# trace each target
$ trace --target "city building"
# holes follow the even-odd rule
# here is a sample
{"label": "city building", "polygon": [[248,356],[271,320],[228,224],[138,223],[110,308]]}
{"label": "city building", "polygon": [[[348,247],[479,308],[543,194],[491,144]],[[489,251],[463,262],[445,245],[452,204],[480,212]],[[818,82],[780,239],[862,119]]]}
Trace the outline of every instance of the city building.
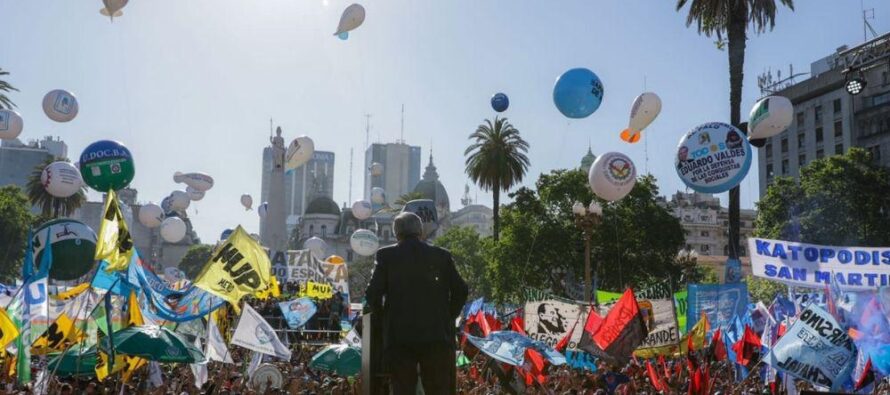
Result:
{"label": "city building", "polygon": [[436,234],[443,234],[451,222],[451,215],[449,198],[444,186],[439,180],[439,176],[433,161],[432,153],[430,153],[429,162],[425,170],[422,180],[416,183],[412,192],[419,194],[421,199],[428,199],[433,201],[436,208],[439,224],[439,228]]}
{"label": "city building", "polygon": [[582,165],[578,168],[586,174],[589,173],[590,168],[596,160],[596,156],[592,152],[591,146],[589,147],[587,153],[582,157],[581,164]]}
{"label": "city building", "polygon": [[33,140],[23,144],[19,139],[0,140],[0,186],[11,185],[16,185],[24,189],[33,170],[50,158],[59,159],[67,159],[67,145],[59,139],[48,136],[38,141]]}
{"label": "city building", "polygon": [[[662,200],[662,204],[672,212],[674,216],[678,218],[686,234],[686,251],[696,251],[699,257],[713,256],[725,259],[729,254],[729,248],[728,231],[729,227],[728,208],[720,206],[720,199],[710,194],[677,192],[669,200]],[[751,236],[754,230],[754,221],[756,217],[756,211],[749,209],[740,209],[740,257],[747,257],[747,238]]]}
{"label": "city building", "polygon": [[469,227],[476,231],[482,237],[490,237],[493,233],[492,227],[493,225],[493,210],[486,206],[478,204],[471,204],[463,207],[451,215],[451,227]]}
{"label": "city building", "polygon": [[[379,143],[370,144],[365,153],[364,170],[365,177],[364,188],[364,199],[371,201],[371,189],[375,187],[383,188],[387,203],[391,203],[400,197],[412,191],[420,180],[420,168],[421,148],[417,146],[410,146],[401,141],[385,144]],[[382,173],[378,175],[372,175],[370,170],[373,163],[380,163],[383,167]],[[375,210],[382,206],[374,204]]]}
{"label": "city building", "polygon": [[[305,164],[284,174],[284,196],[287,234],[291,233],[294,227],[298,225],[307,205],[313,200],[319,197],[333,198],[335,153],[327,151],[315,151],[312,158]],[[266,147],[263,151],[263,166],[260,203],[268,200],[270,187],[269,180],[271,173],[265,170],[272,168],[272,147]],[[263,229],[265,218],[260,218],[260,228]]]}
{"label": "city building", "polygon": [[[286,150],[285,141],[282,135],[282,129],[278,126],[274,137],[270,136],[270,145],[264,148],[261,175],[261,198],[258,204],[258,210],[264,210],[265,214],[261,215],[260,228],[260,243],[272,251],[286,251],[289,238],[287,230],[286,202],[285,183]],[[289,218],[293,224],[297,222],[294,218]]]}
{"label": "city building", "polygon": [[890,32],[853,48],[839,47],[835,53],[811,63],[808,79],[795,83],[791,78],[760,87],[765,95],[784,96],[791,100],[795,111],[792,124],[786,131],[767,140],[763,148],[758,149],[760,196],[765,194],[768,186],[776,176],[788,176],[798,179],[801,167],[814,160],[837,154],[842,154],[851,147],[861,147],[871,152],[875,161],[883,166],[890,166],[890,62],[886,61],[890,53]]}

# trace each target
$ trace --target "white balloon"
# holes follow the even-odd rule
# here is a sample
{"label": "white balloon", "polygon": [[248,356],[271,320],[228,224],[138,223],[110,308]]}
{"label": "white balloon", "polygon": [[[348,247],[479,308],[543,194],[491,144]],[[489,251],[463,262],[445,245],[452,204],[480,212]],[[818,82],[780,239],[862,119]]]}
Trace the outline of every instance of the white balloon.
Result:
{"label": "white balloon", "polygon": [[51,195],[58,198],[66,198],[71,196],[80,191],[84,183],[79,170],[70,163],[61,161],[51,163],[44,168],[41,174],[41,182],[45,190]]}
{"label": "white balloon", "polygon": [[748,130],[749,139],[761,139],[771,137],[780,134],[792,124],[794,110],[792,102],[787,98],[780,96],[768,96],[755,103],[749,115]]}
{"label": "white balloon", "polygon": [[650,92],[646,92],[636,97],[632,105],[628,127],[621,134],[621,138],[625,141],[633,143],[639,141],[639,133],[652,123],[659,114],[661,110],[662,103],[660,98],[657,94]]}
{"label": "white balloon", "polygon": [[373,187],[371,190],[371,199],[374,204],[384,204],[386,200],[385,194],[385,190],[380,187]]}
{"label": "white balloon", "polygon": [[23,129],[23,119],[16,111],[3,109],[0,112],[0,139],[13,139],[18,137],[21,133]]}
{"label": "white balloon", "polygon": [[42,104],[43,109],[46,115],[52,120],[58,122],[69,122],[75,118],[79,110],[79,106],[75,96],[70,92],[63,90],[53,90],[45,95]]}
{"label": "white balloon", "polygon": [[337,36],[341,33],[348,32],[357,28],[364,22],[365,16],[365,8],[359,4],[352,4],[345,9],[342,14],[339,22],[337,30],[333,35]]}
{"label": "white balloon", "polygon": [[268,212],[268,206],[269,206],[268,202],[263,202],[263,203],[259,205],[257,211],[258,215],[262,218],[265,218]]}
{"label": "white balloon", "polygon": [[300,136],[292,141],[287,148],[285,155],[286,169],[291,170],[303,165],[311,159],[314,153],[314,143],[312,139],[306,136]]}
{"label": "white balloon", "polygon": [[138,218],[141,223],[148,228],[155,228],[161,225],[165,216],[162,208],[155,204],[149,203],[144,205],[139,209]]}
{"label": "white balloon", "polygon": [[352,206],[352,215],[357,219],[361,221],[365,220],[371,217],[372,213],[373,213],[371,203],[365,200],[359,200],[354,202]]}
{"label": "white balloon", "polygon": [[205,192],[213,187],[214,181],[212,177],[204,173],[197,172],[189,173],[176,172],[173,177],[174,181],[177,183],[184,183],[189,187],[197,191]]}
{"label": "white balloon", "polygon": [[188,193],[180,190],[172,191],[170,197],[171,198],[170,203],[172,209],[174,210],[181,211],[185,210],[189,207],[191,199]]}
{"label": "white balloon", "polygon": [[594,162],[590,169],[588,177],[590,186],[593,192],[599,197],[608,201],[616,201],[621,199],[627,195],[634,187],[636,180],[636,171],[635,166],[629,157],[623,154],[615,152],[608,152],[598,157]]}
{"label": "white balloon", "polygon": [[251,210],[252,208],[253,200],[250,194],[243,194],[240,199],[241,204],[245,207],[246,210]]}
{"label": "white balloon", "polygon": [[362,256],[370,256],[376,253],[379,247],[379,240],[375,233],[366,229],[358,229],[350,236],[350,246],[356,253]]}
{"label": "white balloon", "polygon": [[194,201],[198,201],[204,198],[205,194],[205,192],[200,190],[197,190],[190,186],[186,187],[186,192],[191,200]]}
{"label": "white balloon", "polygon": [[112,22],[114,17],[121,17],[123,14],[121,10],[128,4],[128,0],[103,0],[104,8],[100,9],[100,15],[111,17]]}
{"label": "white balloon", "polygon": [[383,175],[384,167],[381,163],[375,162],[370,166],[369,171],[371,176],[379,176]]}
{"label": "white balloon", "polygon": [[303,244],[303,248],[310,251],[310,252],[316,259],[323,260],[327,256],[326,252],[328,247],[327,243],[322,239],[318,237],[313,236],[306,240]]}
{"label": "white balloon", "polygon": [[186,236],[187,226],[181,218],[177,217],[168,217],[161,222],[160,232],[162,239],[169,243],[176,243],[180,241]]}

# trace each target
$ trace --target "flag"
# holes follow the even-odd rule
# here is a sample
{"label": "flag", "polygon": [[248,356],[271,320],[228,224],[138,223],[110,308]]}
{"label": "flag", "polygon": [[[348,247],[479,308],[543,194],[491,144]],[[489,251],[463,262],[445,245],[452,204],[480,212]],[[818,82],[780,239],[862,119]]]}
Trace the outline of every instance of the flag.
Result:
{"label": "flag", "polygon": [[234,364],[228,349],[216,323],[214,317],[208,318],[206,334],[207,338],[207,345],[205,354],[209,360],[223,362],[223,363]]}
{"label": "flag", "polygon": [[488,337],[492,330],[491,329],[483,311],[479,309],[473,317],[472,316],[472,321],[468,321],[467,323],[475,322],[479,327],[482,332],[483,337]]}
{"label": "flag", "polygon": [[261,366],[263,358],[263,354],[259,352],[253,351],[251,360],[247,368],[246,375],[248,378],[252,378],[254,372]]}
{"label": "flag", "polygon": [[[108,269],[109,263],[106,261],[101,261],[98,268],[93,277],[90,284],[94,289],[107,291],[120,296],[125,296],[130,294],[130,284],[122,279],[122,276],[117,272],[113,272]],[[133,256],[137,255],[135,252]]]}
{"label": "flag", "polygon": [[[128,315],[127,327],[140,326],[144,325],[145,322],[141,313],[136,292],[132,289],[128,301]],[[128,382],[129,380],[136,371],[147,363],[147,360],[139,357],[131,356],[127,356],[125,359],[126,368],[123,374],[123,381]]]}
{"label": "flag", "polygon": [[560,352],[564,352],[569,343],[571,338],[581,316],[579,315],[569,332],[557,343],[555,347],[556,351]]}
{"label": "flag", "polygon": [[705,347],[707,334],[710,330],[710,323],[706,314],[702,314],[700,320],[684,335],[685,339],[681,338],[680,347],[680,353],[685,354],[696,349],[702,349]]}
{"label": "flag", "polygon": [[90,288],[90,283],[82,283],[52,297],[57,300],[67,300],[72,299],[78,296],[85,291]]}
{"label": "flag", "polygon": [[271,264],[268,256],[261,246],[242,229],[239,225],[225,242],[221,243],[213,252],[210,259],[205,265],[195,281],[194,285],[226,300],[237,310],[240,299],[245,296],[255,295],[257,291],[269,288],[271,273]]}
{"label": "flag", "polygon": [[662,382],[659,377],[649,360],[646,360],[646,367],[648,376],[653,387],[657,391],[663,391],[664,387]]}
{"label": "flag", "polygon": [[149,366],[150,367],[149,374],[149,382],[153,388],[157,388],[163,386],[163,374],[159,363],[155,361],[152,361]]}
{"label": "flag", "polygon": [[[112,362],[107,354],[99,349],[97,353],[98,356],[95,368],[96,377],[100,382],[109,376],[117,373],[124,369],[126,363],[124,355],[116,355]],[[113,369],[110,365],[113,365]]]}
{"label": "flag", "polygon": [[19,336],[19,332],[15,324],[8,315],[6,310],[0,309],[0,350],[5,350],[7,346]]}
{"label": "flag", "polygon": [[733,351],[735,351],[738,363],[744,366],[749,366],[751,362],[759,357],[760,349],[762,345],[760,339],[748,325],[745,325],[744,333],[741,339],[733,345]]}
{"label": "flag", "polygon": [[727,359],[727,351],[724,342],[722,338],[722,333],[719,327],[715,332],[713,337],[711,341],[711,354],[716,361],[722,361]]}
{"label": "flag", "polygon": [[70,318],[65,313],[61,313],[57,319],[51,324],[44,333],[34,341],[32,345],[33,353],[39,355],[43,355],[54,352],[61,352],[83,338],[83,333],[75,327],[74,321]]}
{"label": "flag", "polygon": [[633,352],[645,339],[647,335],[647,330],[643,321],[641,313],[632,289],[628,288],[617,302],[602,320],[595,333],[588,332],[586,327],[579,347],[595,355],[600,354],[598,350],[602,351],[602,356],[608,361],[623,366],[628,362]]}
{"label": "flag", "polygon": [[525,351],[525,363],[522,370],[526,371],[526,384],[528,385],[532,384],[532,380],[536,381],[542,385],[546,382],[546,376],[544,375],[545,361],[542,355],[534,349],[528,348]]}
{"label": "flag", "polygon": [[291,352],[278,338],[273,328],[249,304],[245,303],[235,331],[232,337],[231,344],[238,345],[251,350],[265,354],[274,356],[286,360],[290,360],[291,356]]}
{"label": "flag", "polygon": [[[868,357],[865,364],[861,369],[861,372],[855,377],[856,381],[854,385],[854,391],[859,391],[863,389],[873,383],[876,379],[872,364],[871,358]],[[862,354],[861,349],[859,354]]]}
{"label": "flag", "polygon": [[255,295],[256,299],[265,300],[270,297],[274,297],[276,298],[281,296],[279,285],[278,281],[276,276],[271,276],[270,281],[269,287],[263,290],[258,291]]}
{"label": "flag", "polygon": [[[208,381],[208,370],[206,361],[200,363],[196,363],[188,364],[193,374],[195,387],[199,389]],[[194,343],[195,347],[199,350],[203,348],[201,344],[200,338],[196,337]]]}
{"label": "flag", "polygon": [[522,334],[527,336],[527,334],[524,329],[524,321],[521,315],[517,315],[511,320],[510,324],[511,330]]}
{"label": "flag", "polygon": [[470,318],[468,317],[474,316],[477,312],[483,308],[484,302],[484,298],[480,297],[472,302],[469,306],[466,312],[465,317]]}
{"label": "flag", "polygon": [[111,271],[116,271],[125,270],[130,262],[130,259],[133,253],[133,241],[121,211],[114,190],[109,190],[106,200],[103,217],[97,239],[96,250],[94,260],[104,260],[108,262],[106,270]]}

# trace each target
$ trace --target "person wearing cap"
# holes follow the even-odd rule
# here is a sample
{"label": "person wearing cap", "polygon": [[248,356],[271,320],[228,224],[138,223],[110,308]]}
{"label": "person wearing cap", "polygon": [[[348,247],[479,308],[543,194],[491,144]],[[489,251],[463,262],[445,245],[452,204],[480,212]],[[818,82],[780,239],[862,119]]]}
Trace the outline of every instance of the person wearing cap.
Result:
{"label": "person wearing cap", "polygon": [[468,295],[468,287],[455,268],[452,255],[447,250],[429,245],[422,240],[423,227],[421,219],[416,214],[405,212],[394,217],[393,229],[399,243],[379,249],[376,255],[377,264],[366,293],[367,301],[372,313],[383,315],[383,354],[390,367],[392,390],[395,395],[415,394],[419,375],[426,395],[455,393],[456,388],[455,335],[455,320],[459,315]]}

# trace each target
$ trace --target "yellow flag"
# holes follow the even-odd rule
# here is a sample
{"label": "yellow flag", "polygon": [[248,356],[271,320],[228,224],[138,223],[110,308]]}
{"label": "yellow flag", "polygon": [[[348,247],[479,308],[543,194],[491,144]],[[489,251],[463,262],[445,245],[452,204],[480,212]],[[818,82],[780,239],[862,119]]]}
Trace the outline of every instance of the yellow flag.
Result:
{"label": "yellow flag", "polygon": [[108,372],[108,368],[109,356],[104,352],[100,350],[97,352],[98,356],[97,362],[95,366],[95,370],[97,378],[100,382],[110,375],[117,373],[124,369],[126,365],[125,356],[118,354],[115,355],[113,370],[112,372]]}
{"label": "yellow flag", "polygon": [[79,341],[83,339],[83,332],[76,328],[74,321],[69,318],[65,313],[61,313],[57,319],[49,326],[45,332],[32,343],[32,353],[35,355],[43,355],[54,352],[59,352]]}
{"label": "yellow flag", "polygon": [[320,283],[309,281],[308,280],[305,284],[301,284],[301,296],[307,296],[313,298],[325,300],[326,299],[330,299],[333,295],[332,285]]}
{"label": "yellow flag", "polygon": [[[131,290],[128,309],[129,313],[128,323],[128,327],[144,325],[144,320],[139,305],[136,292]],[[131,376],[140,368],[145,365],[147,361],[143,358],[131,356],[125,357],[123,378],[124,382],[128,382]]]}
{"label": "yellow flag", "polygon": [[710,330],[710,323],[706,315],[703,312],[700,320],[695,324],[693,328],[682,337],[679,346],[679,350],[681,354],[686,354],[688,351],[688,344],[691,337],[692,345],[694,350],[701,350],[706,347],[706,339],[707,335]]}
{"label": "yellow flag", "polygon": [[52,297],[57,300],[68,300],[73,298],[79,295],[86,290],[90,288],[91,283],[82,283],[64,292],[58,294]]}
{"label": "yellow flag", "polygon": [[226,305],[224,305],[210,313],[210,317],[215,323],[226,343],[230,343],[231,337],[230,333],[231,321],[227,318],[231,315],[228,310],[230,308]]}
{"label": "yellow flag", "polygon": [[277,283],[277,279],[274,275],[270,277],[270,285],[267,289],[259,291],[255,294],[256,299],[265,300],[271,297],[280,297],[280,290],[278,282]]}
{"label": "yellow flag", "polygon": [[94,259],[108,261],[106,271],[115,271],[124,270],[127,268],[133,253],[133,242],[122,214],[114,190],[109,190],[104,210],[103,219],[100,226]]}
{"label": "yellow flag", "polygon": [[6,349],[7,345],[18,337],[19,333],[15,324],[11,320],[7,314],[6,310],[0,309],[0,349]]}
{"label": "yellow flag", "polygon": [[260,245],[243,230],[239,225],[226,241],[220,244],[213,252],[210,259],[205,265],[195,281],[195,285],[228,301],[239,312],[238,303],[243,296],[255,295],[257,291],[264,290],[270,285],[271,269],[271,264],[267,255]]}

